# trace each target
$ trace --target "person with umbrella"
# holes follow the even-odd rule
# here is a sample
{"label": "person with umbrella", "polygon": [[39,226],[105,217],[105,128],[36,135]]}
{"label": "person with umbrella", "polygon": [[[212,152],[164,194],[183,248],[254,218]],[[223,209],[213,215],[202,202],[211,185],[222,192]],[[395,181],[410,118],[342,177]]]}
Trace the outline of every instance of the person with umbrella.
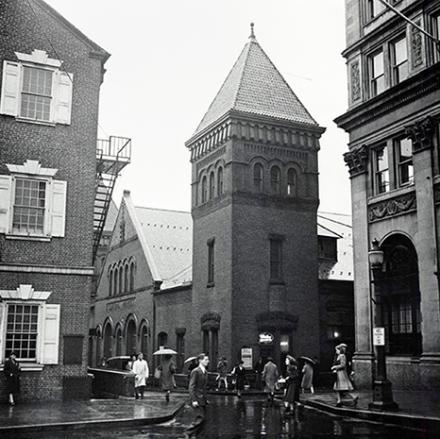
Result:
{"label": "person with umbrella", "polygon": [[146,381],[149,375],[149,370],[147,362],[143,358],[143,354],[141,351],[138,355],[137,360],[133,364],[133,368],[132,370],[135,375],[135,397],[137,400],[139,398],[143,399],[146,385]]}
{"label": "person with umbrella", "polygon": [[176,387],[174,375],[176,372],[176,368],[174,363],[172,360],[172,354],[161,355],[161,363],[158,368],[160,371],[160,382],[162,390],[165,392],[165,397],[167,403],[170,399],[170,391]]}
{"label": "person with umbrella", "polygon": [[314,371],[313,366],[315,365],[315,361],[308,357],[303,356],[299,358],[304,361],[304,365],[302,371],[301,391],[304,393],[309,390],[312,394],[314,393],[313,380]]}

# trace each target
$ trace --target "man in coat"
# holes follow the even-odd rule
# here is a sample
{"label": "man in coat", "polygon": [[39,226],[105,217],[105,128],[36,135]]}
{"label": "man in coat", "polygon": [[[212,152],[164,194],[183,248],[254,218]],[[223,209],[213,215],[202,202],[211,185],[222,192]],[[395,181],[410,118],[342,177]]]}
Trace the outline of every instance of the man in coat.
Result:
{"label": "man in coat", "polygon": [[272,358],[268,356],[268,360],[263,369],[262,378],[266,385],[265,389],[268,394],[268,398],[269,404],[272,404],[274,399],[275,386],[279,376],[278,368],[274,363]]}
{"label": "man in coat", "polygon": [[135,398],[138,399],[139,397],[143,400],[145,387],[146,385],[146,381],[149,375],[149,370],[147,362],[143,358],[143,353],[139,353],[138,358],[133,364],[133,368],[132,370],[135,375]]}
{"label": "man in coat", "polygon": [[19,392],[20,388],[19,376],[20,374],[20,368],[18,363],[16,360],[16,356],[15,352],[11,352],[9,358],[5,361],[4,365],[4,369],[3,371],[6,378],[6,382],[7,392],[9,396],[9,403],[12,407],[15,404],[14,396]]}
{"label": "man in coat", "polygon": [[207,390],[208,376],[207,367],[209,363],[209,358],[206,354],[201,354],[197,357],[198,359],[198,367],[197,367],[191,371],[190,379],[189,384],[189,393],[190,403],[193,408],[197,411],[197,415],[203,417],[205,408],[207,404]]}

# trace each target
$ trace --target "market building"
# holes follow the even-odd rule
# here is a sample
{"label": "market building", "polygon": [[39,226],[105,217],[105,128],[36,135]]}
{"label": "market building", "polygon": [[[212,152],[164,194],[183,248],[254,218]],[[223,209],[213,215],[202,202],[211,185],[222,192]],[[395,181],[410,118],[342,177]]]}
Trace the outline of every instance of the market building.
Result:
{"label": "market building", "polygon": [[[440,88],[439,49],[431,37],[439,38],[440,2],[409,0],[388,2],[409,20],[407,20],[378,0],[346,0],[346,31],[347,47],[343,53],[347,63],[349,99],[347,112],[336,119],[337,125],[349,133],[349,151],[344,155],[351,177],[355,284],[356,346],[354,364],[358,385],[370,386],[374,373],[374,345],[385,343],[387,372],[394,388],[429,389],[440,387],[440,337],[439,268],[439,203],[440,198],[439,141]],[[371,248],[373,240],[377,240],[374,250],[384,257],[383,261],[375,262]],[[379,336],[373,340],[373,327],[384,328],[385,338],[381,339],[381,329],[375,330]]]}
{"label": "market building", "polygon": [[[13,350],[16,354],[22,370],[20,400],[84,398],[89,396],[90,380],[87,374],[87,354],[90,298],[94,272],[93,261],[102,232],[117,172],[129,161],[129,139],[113,138],[97,142],[97,128],[99,93],[105,70],[103,66],[110,55],[86,36],[42,0],[3,0],[1,4],[0,25],[2,37],[0,48],[0,150],[0,368]],[[0,373],[0,397],[6,401],[4,376]]]}

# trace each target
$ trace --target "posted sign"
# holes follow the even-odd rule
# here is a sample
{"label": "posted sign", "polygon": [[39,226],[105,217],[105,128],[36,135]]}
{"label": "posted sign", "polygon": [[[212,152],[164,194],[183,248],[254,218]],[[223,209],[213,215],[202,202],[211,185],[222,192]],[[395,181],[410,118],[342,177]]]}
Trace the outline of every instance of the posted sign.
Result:
{"label": "posted sign", "polygon": [[383,327],[376,327],[374,328],[373,329],[373,345],[376,346],[385,346],[385,328]]}
{"label": "posted sign", "polygon": [[253,357],[252,348],[241,348],[241,359],[243,362],[243,367],[246,369],[252,369],[253,367]]}

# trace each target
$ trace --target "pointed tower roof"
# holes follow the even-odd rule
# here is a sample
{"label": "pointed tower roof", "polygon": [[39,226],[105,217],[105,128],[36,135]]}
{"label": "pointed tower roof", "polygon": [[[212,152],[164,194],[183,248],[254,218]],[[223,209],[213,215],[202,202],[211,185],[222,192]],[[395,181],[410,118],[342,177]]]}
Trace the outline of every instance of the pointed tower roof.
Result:
{"label": "pointed tower roof", "polygon": [[319,126],[301,102],[256,40],[253,28],[253,23],[251,23],[251,34],[248,41],[196,130],[195,134],[197,134],[219,119],[229,111],[234,110],[241,112],[272,117],[308,125]]}

